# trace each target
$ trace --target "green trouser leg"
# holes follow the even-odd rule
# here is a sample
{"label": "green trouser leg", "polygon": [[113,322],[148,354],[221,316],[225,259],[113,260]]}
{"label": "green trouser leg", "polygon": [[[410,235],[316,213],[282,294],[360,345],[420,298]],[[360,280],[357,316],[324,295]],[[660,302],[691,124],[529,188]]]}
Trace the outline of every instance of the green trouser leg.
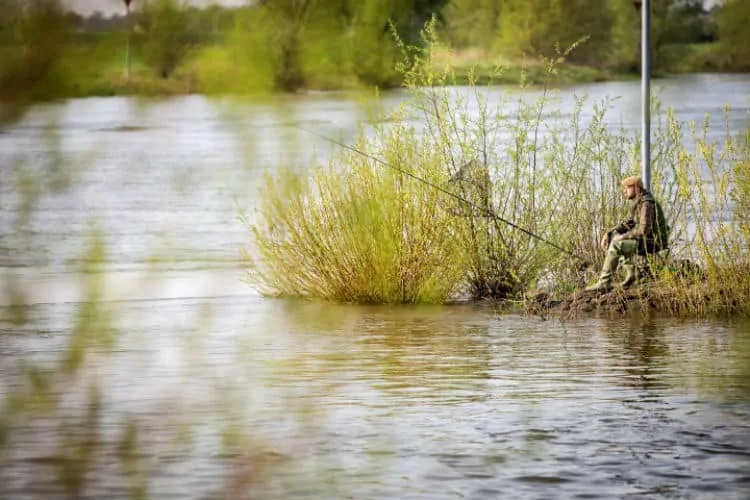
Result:
{"label": "green trouser leg", "polygon": [[637,248],[637,241],[628,239],[611,243],[607,251],[601,273],[596,284],[586,288],[587,291],[608,290],[611,286],[612,277],[618,266],[620,258],[626,259],[628,263],[630,258],[635,252]]}
{"label": "green trouser leg", "polygon": [[612,275],[616,271],[620,257],[616,250],[614,250],[611,245],[607,252],[601,272],[598,281],[593,286],[586,287],[585,291],[591,291],[608,290],[611,286]]}
{"label": "green trouser leg", "polygon": [[637,279],[636,266],[632,258],[636,253],[638,245],[637,240],[629,239],[628,239],[615,243],[617,250],[622,259],[622,268],[626,274],[625,279],[620,284],[620,286],[625,287],[631,286]]}

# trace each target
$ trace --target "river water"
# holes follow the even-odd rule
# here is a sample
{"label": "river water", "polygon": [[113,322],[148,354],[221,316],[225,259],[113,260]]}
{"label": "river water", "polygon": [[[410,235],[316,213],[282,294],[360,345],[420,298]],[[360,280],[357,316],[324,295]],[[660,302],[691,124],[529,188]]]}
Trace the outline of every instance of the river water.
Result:
{"label": "river water", "polygon": [[[292,498],[747,498],[750,482],[750,324],[742,321],[686,321],[640,317],[561,320],[502,314],[487,306],[397,307],[339,305],[263,298],[243,281],[238,251],[250,242],[236,215],[252,207],[264,174],[286,164],[304,168],[313,156],[326,158],[331,145],[298,127],[349,141],[365,118],[359,97],[338,92],[278,97],[262,103],[238,103],[193,96],[155,100],[128,98],[83,99],[35,106],[0,132],[0,391],[4,400],[0,431],[0,498],[137,497],[139,490],[151,498],[238,498],[243,487],[254,497]],[[737,134],[748,127],[750,76],[697,75],[656,81],[658,97],[683,120],[724,122],[722,105],[732,108],[728,127]],[[639,125],[639,82],[609,82],[561,89],[561,110],[572,109],[573,95],[588,94],[592,100],[615,96],[610,123],[635,134]],[[378,104],[394,107],[405,95],[395,92],[381,97]],[[104,272],[81,272],[93,260]],[[131,455],[123,452],[125,440],[136,444]],[[92,234],[101,235],[91,251]]]}

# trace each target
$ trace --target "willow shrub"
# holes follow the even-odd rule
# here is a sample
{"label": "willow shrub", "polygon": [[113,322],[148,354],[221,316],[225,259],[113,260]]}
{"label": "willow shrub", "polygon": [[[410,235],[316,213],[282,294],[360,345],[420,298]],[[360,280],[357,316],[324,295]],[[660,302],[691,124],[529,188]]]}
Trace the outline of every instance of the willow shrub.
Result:
{"label": "willow shrub", "polygon": [[[682,238],[675,241],[675,262],[659,282],[661,299],[658,305],[679,314],[721,315],[743,313],[750,315],[750,132],[734,136],[725,125],[725,134],[721,140],[711,141],[708,136],[711,125],[707,120],[702,125],[688,124],[689,130],[685,131],[693,147],[680,152],[678,172],[680,189],[686,202],[678,216],[686,230]],[[686,272],[679,266],[680,262],[691,262],[701,267],[699,272]],[[686,125],[679,122],[669,113],[670,130],[680,130]]]}
{"label": "willow shrub", "polygon": [[360,141],[358,147],[364,151],[374,151],[389,167],[367,156],[351,152],[343,152],[331,160],[329,165],[316,168],[309,174],[286,170],[276,177],[267,176],[258,213],[252,218],[243,219],[252,232],[255,245],[253,255],[247,254],[251,281],[269,295],[313,297],[348,302],[371,303],[434,303],[447,301],[456,291],[466,273],[460,226],[456,226],[452,216],[441,207],[443,194],[397,169],[402,170],[438,185],[444,182],[446,175],[438,151],[423,145],[413,129],[404,125],[391,130],[384,138],[384,142]]}

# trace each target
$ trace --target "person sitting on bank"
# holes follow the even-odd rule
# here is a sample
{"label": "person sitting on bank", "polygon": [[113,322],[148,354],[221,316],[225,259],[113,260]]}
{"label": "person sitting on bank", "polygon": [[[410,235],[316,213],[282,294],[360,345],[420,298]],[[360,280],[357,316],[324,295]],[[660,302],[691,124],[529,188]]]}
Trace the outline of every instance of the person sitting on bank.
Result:
{"label": "person sitting on bank", "polygon": [[668,230],[665,218],[661,207],[650,192],[644,188],[642,179],[637,176],[632,176],[623,180],[621,184],[625,196],[630,202],[630,218],[622,222],[603,236],[600,245],[602,249],[607,251],[601,273],[597,282],[584,290],[589,291],[605,291],[610,289],[613,275],[622,259],[622,267],[626,273],[625,279],[619,284],[623,287],[628,287],[637,281],[637,271],[632,257],[637,254],[648,254],[655,253],[668,246]]}

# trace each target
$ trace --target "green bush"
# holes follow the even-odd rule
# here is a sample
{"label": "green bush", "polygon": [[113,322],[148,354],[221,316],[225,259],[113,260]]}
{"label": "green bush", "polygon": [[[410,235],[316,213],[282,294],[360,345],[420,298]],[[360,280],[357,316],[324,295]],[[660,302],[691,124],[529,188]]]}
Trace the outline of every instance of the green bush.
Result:
{"label": "green bush", "polygon": [[381,138],[368,142],[361,140],[358,147],[364,151],[375,151],[390,167],[364,155],[347,151],[335,156],[328,167],[316,167],[308,180],[306,174],[285,169],[278,177],[267,177],[257,218],[243,218],[254,237],[254,252],[247,252],[251,280],[265,292],[274,295],[312,297],[348,302],[371,303],[438,303],[451,299],[466,273],[462,228],[455,226],[453,217],[441,207],[442,193],[395,169],[401,169],[437,185],[445,181],[446,173],[439,154],[421,143],[413,129],[405,125],[396,127]]}
{"label": "green bush", "polygon": [[143,55],[144,59],[157,76],[166,79],[180,66],[195,47],[198,40],[197,35],[188,29],[187,14],[185,6],[176,0],[154,0],[150,2],[146,2],[141,10],[137,12],[137,18],[140,24],[145,31],[143,45]]}
{"label": "green bush", "polygon": [[69,41],[69,31],[65,22],[63,8],[58,0],[35,0],[27,4],[12,2],[6,8],[10,11],[4,13],[7,18],[10,34],[0,47],[0,101],[5,100],[10,101],[36,97],[40,88],[58,85],[57,77],[60,73],[54,70],[58,67],[59,60]]}

